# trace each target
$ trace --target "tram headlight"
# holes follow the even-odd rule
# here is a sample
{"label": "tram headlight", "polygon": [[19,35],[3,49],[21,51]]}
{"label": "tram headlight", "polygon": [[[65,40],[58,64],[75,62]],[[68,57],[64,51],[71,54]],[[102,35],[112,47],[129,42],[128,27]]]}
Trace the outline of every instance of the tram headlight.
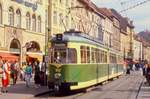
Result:
{"label": "tram headlight", "polygon": [[61,77],[61,73],[55,73],[54,77],[55,79],[59,79]]}

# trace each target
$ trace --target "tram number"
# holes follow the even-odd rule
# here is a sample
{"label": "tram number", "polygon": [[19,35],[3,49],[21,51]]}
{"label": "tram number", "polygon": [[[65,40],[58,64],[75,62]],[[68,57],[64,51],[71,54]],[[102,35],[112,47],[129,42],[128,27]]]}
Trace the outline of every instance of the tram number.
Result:
{"label": "tram number", "polygon": [[59,44],[54,44],[54,48],[56,49],[60,49],[61,47],[61,49],[66,48],[66,44],[61,44],[63,43]]}

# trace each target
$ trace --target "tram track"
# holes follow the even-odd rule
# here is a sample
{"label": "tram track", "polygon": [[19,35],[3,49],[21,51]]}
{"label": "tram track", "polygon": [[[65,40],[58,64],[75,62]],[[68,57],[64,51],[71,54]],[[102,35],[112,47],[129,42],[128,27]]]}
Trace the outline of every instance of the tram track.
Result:
{"label": "tram track", "polygon": [[[135,73],[135,75],[123,76],[123,79],[117,79],[120,81],[114,81],[116,82],[107,83],[110,85],[105,84],[107,85],[103,87],[100,86],[96,87],[97,89],[87,94],[79,95],[79,96],[75,98],[70,98],[73,99],[81,99],[86,97],[88,98],[87,99],[89,99],[88,97],[91,96],[88,94],[91,94],[92,98],[95,99],[99,98],[100,99],[105,99],[107,97],[109,99],[109,98],[114,99],[137,99],[140,89],[140,88],[142,84],[143,80],[142,78],[142,81],[140,77],[142,76],[138,77]],[[113,95],[117,94],[115,95],[120,95],[124,94],[125,96],[121,98],[120,98],[116,96],[113,97]],[[97,91],[99,92],[94,92]],[[112,94],[112,98],[111,96]],[[95,95],[92,95],[93,94]]]}
{"label": "tram track", "polygon": [[[121,79],[124,79],[125,76],[119,79],[116,80],[121,80],[114,85],[110,83],[113,83],[113,81],[110,81],[106,84],[105,84],[103,84],[107,86],[108,83],[109,85],[110,84],[108,88],[105,90],[110,90],[110,88],[112,88],[116,86],[117,84],[117,87],[121,86],[121,83],[119,83],[123,80]],[[87,93],[84,93],[77,95],[71,98],[72,99],[78,99],[78,98],[83,96],[84,95],[89,94]],[[99,86],[101,85],[97,86],[94,88],[93,89],[93,90],[89,92],[89,93],[95,90],[96,89],[98,89],[104,85],[101,86]],[[106,93],[104,92],[102,93],[100,94],[102,94]],[[126,79],[126,80],[127,81],[129,78]]]}
{"label": "tram track", "polygon": [[[130,77],[125,80],[123,80],[124,82],[123,83],[119,82],[114,85],[115,86],[117,87],[110,87],[110,89],[104,89],[106,90],[102,93],[100,93],[102,94],[98,96],[101,97],[105,97],[111,95],[115,94],[113,93],[118,93],[118,92],[126,94],[126,96],[122,99],[133,99],[132,96],[136,96],[135,97],[137,96],[132,94],[139,92],[138,91],[141,89],[136,89],[138,90],[135,89],[137,86],[138,88],[141,83],[139,80],[141,79],[139,77],[137,81],[136,79],[135,81],[136,75],[129,75]],[[122,83],[119,85],[118,87],[118,83]],[[131,81],[127,81],[131,79],[132,79]],[[105,92],[108,90],[109,90],[109,92]]]}

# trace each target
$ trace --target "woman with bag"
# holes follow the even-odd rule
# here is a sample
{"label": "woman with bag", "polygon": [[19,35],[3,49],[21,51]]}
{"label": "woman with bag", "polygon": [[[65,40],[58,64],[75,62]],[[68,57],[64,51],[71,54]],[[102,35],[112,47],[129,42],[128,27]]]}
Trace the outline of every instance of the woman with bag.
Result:
{"label": "woman with bag", "polygon": [[2,67],[3,67],[2,70],[3,68],[2,77],[2,91],[3,93],[7,93],[8,92],[7,88],[9,84],[10,70],[10,65],[7,60],[5,61],[4,62],[4,63]]}

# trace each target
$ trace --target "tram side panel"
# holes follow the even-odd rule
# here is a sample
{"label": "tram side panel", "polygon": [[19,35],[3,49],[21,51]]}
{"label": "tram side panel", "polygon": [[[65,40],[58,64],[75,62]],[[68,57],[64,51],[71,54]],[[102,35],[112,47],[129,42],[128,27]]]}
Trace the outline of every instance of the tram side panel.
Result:
{"label": "tram side panel", "polygon": [[109,65],[107,64],[99,64],[98,67],[98,83],[100,83],[108,80],[108,71]]}

